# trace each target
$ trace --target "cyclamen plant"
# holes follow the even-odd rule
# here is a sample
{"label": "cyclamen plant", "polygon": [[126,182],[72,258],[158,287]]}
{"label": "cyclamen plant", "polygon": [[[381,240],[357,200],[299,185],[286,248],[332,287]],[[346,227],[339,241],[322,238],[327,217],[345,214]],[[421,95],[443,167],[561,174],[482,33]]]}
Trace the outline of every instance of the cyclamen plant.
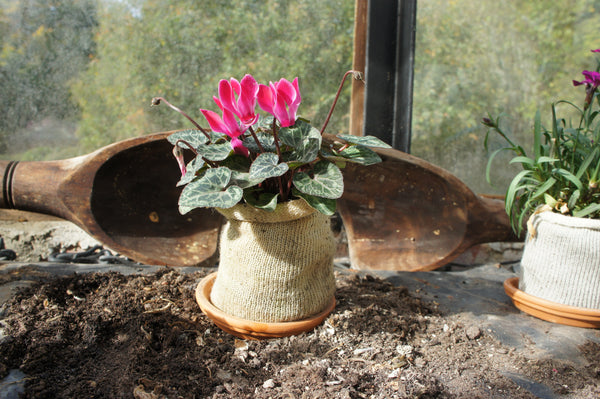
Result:
{"label": "cyclamen plant", "polygon": [[[585,85],[586,93],[582,108],[566,100],[561,100],[551,105],[552,119],[550,129],[542,126],[540,112],[536,112],[533,135],[533,155],[529,157],[521,146],[513,142],[500,126],[500,116],[494,120],[491,116],[483,119],[483,124],[489,127],[485,140],[486,150],[490,131],[496,131],[509,145],[496,151],[490,156],[486,172],[488,183],[492,161],[499,152],[509,150],[517,155],[509,162],[521,164],[523,169],[513,179],[506,192],[505,207],[514,230],[518,234],[522,232],[524,219],[544,206],[548,210],[571,216],[600,219],[600,191],[598,185],[600,166],[600,124],[598,116],[600,112],[600,95],[598,91],[600,84],[600,60],[595,71],[583,71],[584,80],[580,81],[573,80],[573,86]],[[567,104],[579,117],[579,121],[575,124],[564,118],[557,117],[556,106],[560,104]],[[600,53],[600,48],[591,52]]]}
{"label": "cyclamen plant", "polygon": [[[350,71],[345,74],[327,118],[320,131],[313,127],[307,120],[297,117],[297,111],[302,100],[297,77],[291,82],[283,78],[269,85],[259,84],[249,73],[239,81],[233,78],[219,81],[218,96],[213,98],[221,113],[205,109],[200,110],[210,126],[210,130],[203,128],[188,115],[161,97],[154,98],[152,104],[157,105],[162,101],[188,119],[196,128],[179,131],[170,135],[167,140],[174,145],[173,153],[179,165],[182,176],[176,186],[185,186],[179,198],[179,212],[184,214],[198,207],[229,208],[239,203],[245,203],[260,209],[274,210],[278,203],[302,197],[310,206],[327,215],[332,215],[336,208],[336,200],[342,196],[344,187],[341,169],[347,162],[369,165],[381,162],[381,158],[369,147],[391,147],[379,139],[369,136],[337,135],[339,139],[326,146],[322,137],[346,79],[350,74],[360,80],[360,74]],[[191,150],[194,159],[185,164],[183,150]],[[261,115],[256,112],[257,105],[268,115]]]}

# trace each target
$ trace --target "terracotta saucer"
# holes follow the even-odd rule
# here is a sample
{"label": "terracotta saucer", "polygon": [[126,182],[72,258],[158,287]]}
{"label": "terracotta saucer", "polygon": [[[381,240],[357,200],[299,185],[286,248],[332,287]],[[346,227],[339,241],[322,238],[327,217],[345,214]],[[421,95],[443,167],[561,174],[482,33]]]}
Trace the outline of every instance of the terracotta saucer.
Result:
{"label": "terracotta saucer", "polygon": [[517,277],[508,278],[504,283],[504,288],[506,293],[512,300],[515,306],[522,311],[538,318],[555,323],[578,327],[595,328],[600,328],[600,310],[590,309],[570,306],[557,303],[533,296],[522,291],[518,288],[519,278]]}
{"label": "terracotta saucer", "polygon": [[271,338],[276,338],[294,335],[311,330],[321,323],[335,308],[335,298],[333,297],[326,309],[320,313],[307,319],[298,321],[269,323],[252,321],[229,315],[225,313],[213,305],[210,300],[210,295],[217,273],[215,272],[202,279],[196,289],[196,300],[203,312],[221,329],[233,335],[243,339],[251,339],[255,340]]}

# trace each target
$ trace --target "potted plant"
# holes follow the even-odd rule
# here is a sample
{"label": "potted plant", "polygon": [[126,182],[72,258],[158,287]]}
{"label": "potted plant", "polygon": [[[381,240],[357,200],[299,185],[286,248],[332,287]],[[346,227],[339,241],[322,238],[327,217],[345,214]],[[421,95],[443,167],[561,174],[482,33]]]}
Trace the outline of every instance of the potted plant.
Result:
{"label": "potted plant", "polygon": [[[521,169],[513,178],[506,191],[505,208],[510,218],[513,229],[519,235],[526,226],[527,232],[523,251],[519,278],[510,279],[504,284],[507,292],[519,308],[538,317],[559,323],[592,327],[600,327],[600,190],[598,186],[600,166],[600,122],[599,113],[600,97],[598,90],[600,83],[600,72],[596,71],[582,71],[585,79],[581,81],[573,81],[574,86],[585,86],[585,98],[581,107],[564,99],[552,104],[550,127],[544,127],[538,110],[534,119],[532,152],[528,153],[519,145],[513,142],[500,125],[500,118],[484,118],[483,123],[490,128],[486,134],[485,143],[487,149],[490,132],[495,132],[509,144],[505,147],[491,153],[486,172],[487,181],[494,157],[502,151],[508,150],[514,152],[515,156],[509,163],[520,165]],[[567,116],[559,117],[558,110],[564,111]]]}
{"label": "potted plant", "polygon": [[[343,177],[340,169],[347,161],[367,165],[381,162],[379,156],[367,147],[390,147],[376,138],[341,135],[333,141],[323,141],[323,134],[345,80],[350,74],[359,79],[360,75],[350,70],[344,77],[323,127],[319,130],[296,114],[301,101],[298,79],[259,84],[250,74],[240,79],[221,80],[214,100],[220,112],[200,109],[211,129],[203,128],[189,116],[162,98],[153,99],[154,105],[164,102],[189,119],[196,129],[177,131],[168,137],[182,173],[178,186],[184,186],[179,199],[179,209],[182,215],[197,207],[210,207],[222,214],[227,220],[220,234],[218,270],[199,283],[196,294],[201,308],[220,328],[245,338],[260,338],[295,334],[312,328],[319,323],[333,310],[335,285],[333,270],[334,242],[329,219],[336,209],[336,201],[343,193]],[[192,159],[184,160],[184,149],[192,153]]]}

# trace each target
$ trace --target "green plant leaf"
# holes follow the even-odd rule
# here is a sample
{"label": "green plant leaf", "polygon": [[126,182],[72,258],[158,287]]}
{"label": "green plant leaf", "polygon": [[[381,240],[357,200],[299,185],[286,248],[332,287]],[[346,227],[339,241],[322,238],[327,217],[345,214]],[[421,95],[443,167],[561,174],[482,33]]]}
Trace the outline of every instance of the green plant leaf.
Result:
{"label": "green plant leaf", "polygon": [[273,153],[264,153],[259,155],[251,165],[249,175],[251,179],[267,179],[267,178],[280,176],[286,173],[290,169],[286,163],[279,163],[279,158],[277,154]]}
{"label": "green plant leaf", "polygon": [[274,141],[274,136],[270,133],[260,131],[255,134],[258,140],[262,147],[262,151],[252,136],[245,137],[243,141],[244,146],[251,152],[255,153],[270,152],[276,152],[277,150]]}
{"label": "green plant leaf", "polygon": [[255,186],[261,183],[261,182],[265,180],[261,178],[257,179],[250,178],[250,173],[233,170],[231,175],[230,184],[237,186],[244,189]]}
{"label": "green plant leaf", "polygon": [[200,157],[196,157],[186,165],[186,173],[180,180],[177,184],[178,187],[187,184],[196,178],[196,173],[203,168],[205,164],[204,160]]}
{"label": "green plant leaf", "polygon": [[586,217],[597,212],[600,212],[600,203],[593,203],[580,210],[574,211],[573,212],[573,216],[578,217]]}
{"label": "green plant leaf", "polygon": [[231,145],[228,141],[221,143],[212,143],[209,145],[205,144],[201,145],[197,148],[198,153],[205,158],[212,161],[221,161],[225,159],[229,156],[232,151]]}
{"label": "green plant leaf", "polygon": [[576,205],[576,204],[579,199],[581,195],[581,191],[579,190],[575,190],[571,195],[569,198],[567,205],[568,208],[570,209],[574,209]]}
{"label": "green plant leaf", "polygon": [[254,207],[265,210],[270,211],[274,211],[277,205],[278,194],[268,193],[261,192],[256,198],[253,191],[244,192],[243,197],[246,203]]}
{"label": "green plant leaf", "polygon": [[[194,149],[201,145],[206,143],[208,140],[202,131],[195,129],[187,129],[180,131],[176,132],[168,136],[167,139],[172,145],[176,144],[178,140],[183,140],[190,144]],[[180,148],[189,149],[189,147],[182,143],[179,143]]]}
{"label": "green plant leaf", "polygon": [[293,178],[293,184],[300,192],[314,196],[319,197],[334,199],[341,197],[344,187],[342,174],[339,168],[334,164],[328,161],[319,161],[314,166],[312,173],[312,178],[309,173],[303,172],[296,173]]}
{"label": "green plant leaf", "polygon": [[336,136],[350,143],[358,144],[369,147],[386,148],[391,148],[393,147],[378,138],[373,136],[359,136],[344,134],[340,134]]}
{"label": "green plant leaf", "polygon": [[284,160],[289,163],[292,169],[302,164],[310,163],[316,159],[320,148],[322,139],[319,131],[306,122],[298,120],[294,126],[283,128],[279,131],[279,138],[283,144],[292,148],[292,151],[285,154]]}
{"label": "green plant leaf", "polygon": [[378,154],[369,148],[362,145],[353,145],[348,147],[338,154],[347,161],[364,165],[371,165],[379,163],[382,161]]}
{"label": "green plant leaf", "polygon": [[330,216],[334,214],[336,210],[337,203],[337,199],[331,199],[319,197],[314,196],[307,194],[301,192],[296,189],[293,189],[293,194],[298,197],[304,199],[310,206],[323,214]]}
{"label": "green plant leaf", "polygon": [[596,157],[598,153],[599,149],[597,146],[591,153],[589,153],[580,166],[575,176],[579,179],[581,179],[589,167]]}
{"label": "green plant leaf", "polygon": [[545,181],[542,185],[539,186],[535,192],[531,197],[533,199],[545,194],[557,181],[554,177],[550,177],[549,179]]}
{"label": "green plant leaf", "polygon": [[583,190],[583,185],[581,181],[574,175],[570,172],[566,170],[561,168],[553,169],[553,173],[557,174],[565,178],[574,184],[579,190]]}
{"label": "green plant leaf", "polygon": [[555,207],[558,201],[553,197],[550,195],[546,193],[544,193],[544,201],[546,205],[548,205],[553,208]]}
{"label": "green plant leaf", "polygon": [[208,169],[202,177],[189,183],[183,190],[179,199],[179,208],[181,213],[184,214],[195,208],[202,207],[208,207],[229,208],[235,205],[242,199],[243,191],[239,186],[228,186],[230,181],[232,172],[228,168],[222,167],[218,168]]}

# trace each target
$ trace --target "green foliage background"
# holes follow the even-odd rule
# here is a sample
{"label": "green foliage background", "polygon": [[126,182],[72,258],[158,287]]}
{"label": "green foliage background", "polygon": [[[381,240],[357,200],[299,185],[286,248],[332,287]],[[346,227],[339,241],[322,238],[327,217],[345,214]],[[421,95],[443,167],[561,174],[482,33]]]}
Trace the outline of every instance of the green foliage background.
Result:
{"label": "green foliage background", "polygon": [[[354,0],[225,0],[221,1],[195,0],[0,0],[0,134],[0,159],[54,159],[86,153],[114,141],[153,132],[191,127],[188,121],[166,107],[149,107],[151,97],[162,95],[203,123],[198,107],[216,109],[212,101],[219,79],[252,74],[261,82],[299,76],[303,99],[299,113],[319,126],[324,119],[343,73],[351,68],[354,8]],[[503,192],[512,172],[500,167],[495,170],[496,189],[488,186],[483,175],[487,158],[482,142],[486,130],[479,122],[488,112],[509,114],[506,120],[519,142],[530,142],[534,111],[539,108],[547,121],[551,103],[563,97],[577,102],[584,93],[571,85],[571,79],[581,79],[580,71],[594,66],[589,49],[600,47],[597,30],[600,25],[600,0],[529,1],[455,0],[418,0],[415,66],[412,153],[451,171],[478,192]],[[349,85],[328,128],[330,132],[346,132],[348,124]]]}

